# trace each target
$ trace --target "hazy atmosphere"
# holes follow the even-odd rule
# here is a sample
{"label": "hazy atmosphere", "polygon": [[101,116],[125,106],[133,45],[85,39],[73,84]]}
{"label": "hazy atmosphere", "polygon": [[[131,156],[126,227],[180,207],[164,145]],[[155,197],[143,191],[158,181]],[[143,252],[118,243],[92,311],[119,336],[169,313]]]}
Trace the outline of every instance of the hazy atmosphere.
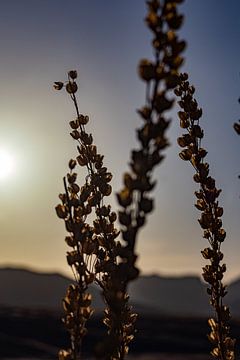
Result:
{"label": "hazy atmosphere", "polygon": [[[1,48],[0,73],[0,230],[1,247],[0,265],[25,266],[41,271],[56,271],[67,274],[69,270],[66,261],[65,229],[62,221],[57,218],[54,208],[58,203],[58,194],[63,191],[62,177],[67,173],[68,160],[76,154],[75,144],[69,133],[69,121],[75,117],[73,105],[66,93],[53,91],[53,82],[65,80],[67,70],[76,69],[79,74],[79,89],[78,96],[81,113],[90,115],[90,128],[100,152],[105,154],[105,163],[114,176],[112,185],[115,193],[121,188],[123,174],[129,161],[129,153],[135,143],[135,129],[141,122],[135,110],[144,104],[145,86],[138,77],[136,69],[140,58],[151,58],[150,34],[144,24],[145,4],[143,0],[102,1],[64,0],[11,0],[0,2],[0,44]],[[239,237],[240,189],[239,138],[233,130],[233,123],[238,120],[240,113],[238,101],[240,94],[240,50],[239,46],[240,28],[240,3],[236,0],[220,1],[214,0],[187,1],[181,8],[186,18],[181,34],[188,43],[184,68],[190,75],[190,81],[197,87],[196,96],[203,109],[202,127],[205,131],[204,146],[208,151],[208,160],[218,186],[223,190],[220,201],[224,208],[223,224],[228,234],[223,246],[228,269],[225,279],[230,280],[240,275],[239,259],[240,247]],[[147,225],[140,234],[138,246],[139,266],[142,272],[169,275],[200,274],[203,263],[200,252],[207,245],[197,221],[199,214],[194,207],[194,192],[198,187],[192,180],[193,171],[189,164],[179,159],[176,139],[181,134],[175,110],[172,114],[172,123],[168,134],[172,146],[166,150],[166,159],[153,176],[158,182],[155,192],[155,212],[150,217]],[[6,157],[8,165],[12,163],[11,169],[5,167]],[[113,193],[112,204],[117,209]]]}

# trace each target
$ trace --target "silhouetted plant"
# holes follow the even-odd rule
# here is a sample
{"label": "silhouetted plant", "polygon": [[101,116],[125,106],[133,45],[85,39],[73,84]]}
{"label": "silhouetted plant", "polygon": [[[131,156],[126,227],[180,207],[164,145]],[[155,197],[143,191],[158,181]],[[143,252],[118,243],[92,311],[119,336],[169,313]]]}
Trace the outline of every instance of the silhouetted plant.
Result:
{"label": "silhouetted plant", "polygon": [[[112,175],[103,164],[103,156],[97,152],[97,147],[93,143],[93,139],[92,134],[88,134],[85,127],[89,120],[88,116],[80,114],[75,94],[78,88],[76,83],[77,71],[70,71],[68,74],[68,80],[65,84],[61,82],[55,82],[55,89],[60,90],[65,87],[73,101],[76,112],[76,119],[69,122],[72,130],[70,134],[78,143],[78,158],[69,160],[69,172],[64,180],[65,193],[59,195],[62,203],[56,207],[57,215],[65,221],[66,229],[71,235],[66,237],[66,242],[72,249],[67,255],[67,260],[72,269],[76,281],[76,285],[70,285],[63,303],[66,314],[64,322],[71,335],[71,350],[61,350],[59,354],[59,359],[81,359],[81,354],[82,340],[87,331],[86,327],[86,323],[93,311],[90,307],[91,303],[91,294],[87,292],[88,286],[95,281],[102,288],[104,288],[104,277],[110,267],[112,267],[116,261],[115,249],[119,243],[114,241],[119,233],[113,225],[117,218],[116,213],[112,212],[110,205],[104,205],[104,197],[109,196],[112,191],[110,183]],[[77,173],[73,172],[77,165],[81,167],[86,167],[86,172],[85,183],[80,187],[77,183]]]}
{"label": "silhouetted plant", "polygon": [[211,331],[208,337],[214,347],[211,353],[215,358],[222,360],[231,360],[235,359],[234,346],[235,348],[235,339],[230,338],[230,325],[229,327],[230,312],[228,306],[224,305],[223,299],[227,293],[226,286],[223,285],[222,280],[226,269],[226,265],[221,263],[224,255],[221,251],[221,245],[227,235],[222,227],[222,222],[223,208],[219,206],[218,198],[220,194],[221,190],[216,187],[214,178],[209,175],[209,165],[205,160],[207,152],[201,145],[201,143],[204,133],[198,122],[202,115],[202,111],[193,95],[195,91],[194,87],[189,85],[188,76],[185,72],[179,76],[180,82],[179,86],[175,90],[175,94],[182,99],[178,102],[182,110],[178,112],[181,127],[187,132],[177,139],[179,146],[183,148],[179,155],[182,160],[189,161],[192,165],[196,172],[193,177],[194,181],[199,185],[199,191],[195,192],[197,200],[195,205],[197,209],[201,211],[199,223],[204,232],[203,236],[208,242],[210,246],[201,251],[203,258],[211,262],[203,268],[203,278],[209,285],[207,291],[210,296],[210,302],[215,311],[215,318],[210,318],[208,322],[211,328]]}
{"label": "silhouetted plant", "polygon": [[122,227],[121,231],[124,242],[117,254],[119,261],[107,275],[105,287],[109,293],[104,296],[108,304],[105,321],[108,326],[108,336],[105,341],[103,353],[110,359],[123,359],[128,350],[128,343],[133,337],[133,320],[136,316],[132,314],[127,302],[127,289],[129,282],[137,278],[139,272],[135,265],[136,259],[135,247],[138,231],[145,223],[146,215],[153,210],[153,199],[147,194],[153,189],[155,184],[152,179],[152,171],[163,159],[162,151],[169,145],[165,134],[170,122],[165,117],[165,112],[171,109],[173,105],[173,99],[169,99],[168,95],[178,82],[178,70],[183,61],[181,54],[185,47],[185,42],[179,40],[176,32],[182,24],[183,16],[177,13],[177,1],[147,1],[148,13],[145,20],[147,25],[153,34],[153,46],[155,58],[153,61],[144,59],[139,63],[139,74],[142,80],[146,82],[146,104],[138,111],[145,125],[137,130],[137,136],[140,144],[140,148],[131,152],[130,172],[124,174],[124,187],[117,195],[119,204],[122,208],[118,215]]}
{"label": "silhouetted plant", "polygon": [[[69,163],[69,172],[64,180],[65,193],[59,195],[62,203],[56,207],[57,215],[65,221],[66,229],[70,234],[66,239],[67,244],[73,249],[67,253],[67,260],[72,269],[76,281],[75,285],[70,285],[63,303],[66,314],[64,321],[67,328],[71,335],[71,348],[67,350],[61,350],[59,354],[59,360],[74,359],[81,359],[82,340],[86,333],[86,323],[92,313],[91,304],[91,295],[87,292],[89,284],[95,281],[101,288],[106,306],[104,321],[108,328],[108,333],[105,339],[96,346],[95,355],[99,358],[114,360],[123,360],[128,351],[128,345],[134,336],[134,324],[136,317],[128,303],[127,289],[129,282],[137,278],[139,272],[135,265],[136,258],[135,249],[136,240],[139,229],[145,224],[146,214],[153,210],[153,200],[148,195],[155,185],[152,179],[152,172],[155,166],[163,160],[163,150],[169,145],[165,134],[170,121],[165,118],[165,112],[172,108],[174,100],[169,98],[169,94],[178,83],[178,70],[183,61],[181,54],[185,47],[185,42],[179,40],[176,32],[182,24],[183,16],[178,14],[177,6],[182,0],[174,1],[166,0],[162,2],[154,0],[147,1],[148,11],[146,22],[153,34],[154,61],[144,59],[139,64],[139,75],[146,83],[146,105],[138,111],[145,124],[137,131],[140,148],[132,151],[131,162],[131,172],[124,174],[124,187],[117,195],[118,201],[122,209],[119,213],[123,242],[115,241],[119,233],[114,226],[117,217],[110,207],[103,204],[103,198],[111,193],[110,183],[112,176],[103,165],[103,156],[97,153],[97,149],[93,142],[93,136],[86,132],[85,126],[89,120],[87,116],[80,114],[75,94],[78,88],[76,81],[77,75],[76,71],[69,71],[67,83],[55,82],[55,90],[66,89],[74,103],[77,118],[69,123],[72,129],[71,136],[79,143],[77,147],[79,154],[76,160],[71,159]],[[73,172],[77,164],[88,169],[85,183],[81,188],[77,183],[77,173]]]}

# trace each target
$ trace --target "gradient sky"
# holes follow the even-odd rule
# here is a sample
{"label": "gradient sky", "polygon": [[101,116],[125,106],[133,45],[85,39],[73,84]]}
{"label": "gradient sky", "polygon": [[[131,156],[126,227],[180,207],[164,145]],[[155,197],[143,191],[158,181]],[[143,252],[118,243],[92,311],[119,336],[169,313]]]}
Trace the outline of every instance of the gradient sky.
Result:
{"label": "gradient sky", "polygon": [[[91,121],[89,127],[100,150],[105,156],[105,163],[114,175],[113,184],[115,192],[121,188],[121,175],[127,168],[130,150],[135,143],[135,127],[142,123],[135,111],[144,104],[145,85],[137,77],[136,67],[141,58],[151,57],[150,33],[144,25],[145,5],[144,0],[98,1],[70,0],[10,0],[0,2],[0,149],[5,149],[15,157],[16,168],[11,177],[0,180],[0,233],[1,245],[0,265],[18,265],[32,267],[38,270],[69,272],[64,255],[67,249],[64,241],[65,233],[64,224],[56,217],[54,208],[58,201],[58,195],[63,189],[62,178],[66,173],[68,160],[76,154],[75,145],[69,134],[68,122],[74,118],[74,110],[70,100],[65,93],[53,92],[52,85],[53,81],[65,80],[67,70],[76,69],[79,73],[79,103],[81,112],[90,115]],[[240,2],[236,0],[197,0],[188,0],[181,7],[185,15],[185,23],[181,33],[188,43],[184,68],[197,89],[197,98],[203,109],[202,125],[205,130],[204,146],[209,151],[208,160],[219,187],[223,189],[220,201],[225,210],[223,221],[228,235],[223,247],[228,268],[227,280],[240,276],[239,256],[240,252],[239,231],[240,199],[240,181],[237,176],[240,172],[239,156],[240,140],[233,131],[232,124],[239,119],[240,109],[237,99],[240,95],[240,16]],[[208,244],[201,236],[201,230],[197,222],[198,212],[194,207],[193,193],[197,186],[192,182],[193,169],[179,158],[176,140],[180,133],[175,109],[172,113],[172,126],[168,133],[172,147],[167,149],[165,161],[154,174],[159,183],[155,191],[155,210],[141,234],[138,241],[139,265],[143,273],[173,274],[200,273],[204,264],[199,251]],[[112,200],[114,208],[116,204],[113,196]]]}

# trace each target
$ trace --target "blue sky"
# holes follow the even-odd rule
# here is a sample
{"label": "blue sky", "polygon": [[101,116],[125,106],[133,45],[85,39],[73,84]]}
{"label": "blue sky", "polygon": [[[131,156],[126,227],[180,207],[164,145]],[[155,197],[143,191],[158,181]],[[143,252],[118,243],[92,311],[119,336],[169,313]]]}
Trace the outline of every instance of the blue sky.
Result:
{"label": "blue sky", "polygon": [[[58,193],[62,191],[62,178],[67,170],[67,162],[76,152],[74,143],[69,135],[68,123],[74,116],[74,110],[70,101],[65,94],[52,91],[52,82],[64,79],[69,68],[79,71],[79,101],[81,112],[89,114],[91,119],[90,127],[100,151],[105,155],[106,164],[114,174],[113,185],[115,192],[121,188],[122,174],[127,168],[130,150],[135,144],[135,128],[142,123],[135,110],[144,104],[145,86],[138,78],[136,69],[140,58],[151,58],[150,33],[144,25],[145,3],[141,0],[103,1],[65,0],[11,0],[0,4],[0,44],[1,48],[0,71],[0,147],[12,153],[16,161],[16,168],[14,174],[0,183],[0,229],[1,249],[0,264],[25,265],[41,270],[68,272],[65,257],[66,247],[64,243],[65,232],[63,223],[56,217],[54,208],[58,201]],[[193,1],[187,0],[181,7],[186,19],[181,34],[188,44],[184,69],[196,87],[196,95],[203,112],[202,125],[205,130],[204,146],[209,151],[208,160],[218,185],[223,191],[220,201],[225,210],[223,221],[228,235],[223,247],[228,267],[228,280],[240,275],[239,258],[240,246],[239,242],[240,182],[237,177],[240,172],[239,157],[239,139],[232,129],[232,124],[239,119],[240,109],[237,99],[240,95],[239,39],[240,35],[239,0],[222,1],[210,0]],[[192,180],[193,171],[190,166],[179,159],[176,140],[180,133],[175,109],[172,113],[172,125],[168,133],[172,148],[166,150],[166,159],[153,175],[159,183],[155,191],[155,211],[140,235],[138,245],[139,265],[144,273],[174,274],[200,273],[203,265],[200,252],[206,245],[197,222],[198,211],[193,207],[196,187]],[[113,195],[112,201],[114,208],[116,204]]]}

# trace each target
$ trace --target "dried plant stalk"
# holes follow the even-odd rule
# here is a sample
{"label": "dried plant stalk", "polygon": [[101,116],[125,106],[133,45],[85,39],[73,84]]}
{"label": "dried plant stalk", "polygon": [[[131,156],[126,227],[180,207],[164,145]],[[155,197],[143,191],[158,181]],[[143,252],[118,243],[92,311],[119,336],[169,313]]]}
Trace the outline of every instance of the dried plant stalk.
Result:
{"label": "dried plant stalk", "polygon": [[110,272],[106,278],[106,287],[111,295],[109,300],[105,294],[108,305],[105,322],[108,326],[108,336],[102,346],[102,358],[107,359],[123,359],[128,351],[128,344],[134,336],[134,327],[133,321],[136,317],[128,305],[127,289],[129,282],[137,278],[139,271],[136,267],[136,240],[139,229],[144,225],[147,214],[153,210],[153,200],[148,194],[153,189],[155,184],[152,179],[152,171],[163,159],[163,150],[169,145],[165,134],[169,124],[164,113],[172,108],[173,100],[169,98],[169,94],[178,83],[178,70],[183,61],[181,54],[185,47],[185,42],[178,39],[177,32],[183,22],[183,16],[178,13],[177,4],[183,1],[147,1],[148,11],[146,23],[153,34],[154,61],[143,59],[139,65],[139,74],[142,80],[146,82],[146,105],[138,111],[144,123],[142,127],[137,130],[137,134],[140,145],[139,149],[133,150],[131,156],[130,171],[124,175],[124,188],[117,194],[118,202],[122,209],[119,213],[119,218],[122,228],[123,245],[119,248],[118,255],[119,261],[116,265],[114,270]]}
{"label": "dried plant stalk", "polygon": [[[72,250],[67,253],[67,260],[69,265],[72,269],[76,282],[74,285],[70,285],[63,303],[64,309],[66,314],[64,320],[66,327],[71,335],[71,348],[68,350],[61,350],[59,353],[59,360],[71,359],[76,360],[81,359],[82,341],[87,332],[86,323],[94,311],[91,307],[91,294],[87,292],[89,284],[95,282],[102,288],[104,288],[104,276],[116,262],[115,249],[119,244],[115,240],[119,234],[114,224],[117,218],[116,213],[112,212],[110,205],[104,205],[104,197],[109,196],[112,191],[110,183],[112,175],[103,164],[103,156],[97,152],[97,147],[93,143],[93,139],[92,134],[87,134],[85,126],[89,120],[88,116],[80,114],[75,93],[77,92],[78,87],[76,82],[77,74],[76,70],[68,72],[68,80],[65,84],[61,82],[56,82],[54,86],[56,90],[66,89],[74,104],[76,112],[76,119],[70,121],[71,133],[72,138],[77,141],[78,157],[69,161],[69,172],[64,180],[64,185],[65,193],[59,195],[62,202],[56,208],[57,215],[65,221],[66,229],[70,234],[66,239],[66,243]],[[85,184],[80,187],[77,183],[77,174],[74,170],[78,164],[82,168],[86,168],[86,173]]]}
{"label": "dried plant stalk", "polygon": [[221,263],[224,255],[221,251],[221,245],[227,235],[222,227],[222,222],[223,208],[219,206],[218,198],[221,190],[216,187],[214,178],[209,175],[209,164],[204,160],[207,153],[205,149],[201,147],[201,141],[204,135],[203,131],[199,124],[199,121],[202,115],[202,111],[193,95],[195,91],[194,87],[189,85],[188,76],[186,73],[179,75],[179,86],[175,89],[175,94],[180,97],[179,104],[182,110],[178,112],[181,127],[187,131],[178,139],[179,146],[183,148],[179,155],[182,160],[189,161],[192,165],[196,172],[193,177],[194,181],[199,184],[200,190],[195,192],[197,200],[195,207],[202,212],[198,223],[204,231],[203,237],[208,240],[210,246],[201,251],[203,258],[209,260],[210,264],[203,267],[203,278],[209,285],[207,291],[210,296],[210,302],[215,312],[215,318],[210,318],[208,322],[211,328],[208,338],[213,345],[212,356],[220,360],[231,360],[235,359],[235,339],[230,338],[230,328],[229,324],[230,314],[228,306],[224,305],[223,299],[227,293],[226,286],[224,286],[222,280],[226,269],[226,265]]}

